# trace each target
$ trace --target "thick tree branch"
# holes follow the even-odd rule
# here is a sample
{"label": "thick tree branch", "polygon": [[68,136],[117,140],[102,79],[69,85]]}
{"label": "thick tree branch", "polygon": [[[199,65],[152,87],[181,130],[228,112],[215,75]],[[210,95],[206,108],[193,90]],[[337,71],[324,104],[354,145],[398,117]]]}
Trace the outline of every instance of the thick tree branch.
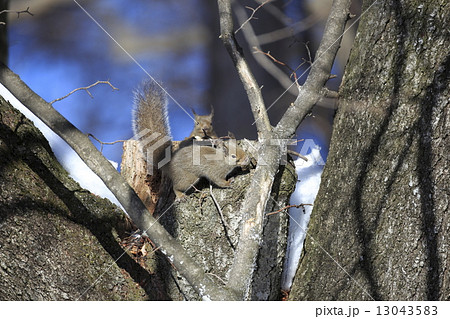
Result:
{"label": "thick tree branch", "polygon": [[262,238],[264,219],[266,212],[266,207],[270,197],[271,191],[275,176],[278,170],[281,156],[281,148],[277,145],[272,145],[262,144],[258,154],[259,158],[264,158],[264,165],[261,165],[259,161],[251,183],[246,192],[245,196],[245,200],[240,209],[244,215],[240,231],[239,240],[235,253],[235,258],[229,273],[229,280],[226,287],[234,291],[243,299],[247,299],[249,293],[254,271],[256,266],[256,261]]}
{"label": "thick tree branch", "polygon": [[203,299],[222,300],[235,300],[236,296],[225,289],[217,286],[193,260],[176,240],[172,237],[166,231],[148,211],[134,191],[101,153],[96,149],[87,136],[80,131],[68,121],[48,103],[34,92],[15,74],[4,65],[0,65],[0,82],[23,104],[72,147],[75,151],[94,173],[98,175],[123,206],[135,224],[146,233],[152,242],[161,247],[161,251],[168,257],[176,268],[190,283]]}
{"label": "thick tree branch", "polygon": [[266,206],[269,199],[274,179],[279,166],[281,156],[280,145],[270,145],[273,138],[272,130],[259,87],[244,58],[240,48],[234,36],[230,0],[218,0],[219,13],[220,17],[221,37],[235,65],[248,96],[257,126],[259,141],[261,146],[258,152],[259,161],[250,186],[246,191],[245,198],[240,210],[244,215],[239,237],[239,241],[235,251],[235,258],[229,273],[228,288],[237,293],[240,298],[247,299],[262,236],[264,219]]}
{"label": "thick tree branch", "polygon": [[316,56],[311,68],[310,74],[301,89],[297,98],[292,107],[287,110],[278,124],[275,129],[277,133],[285,138],[288,138],[294,135],[296,129],[317,102],[322,97],[324,86],[330,76],[331,69],[344,32],[345,25],[349,17],[349,11],[351,0],[334,0],[332,6]]}
{"label": "thick tree branch", "polygon": [[259,139],[268,137],[272,129],[265,106],[261,91],[246,61],[241,48],[236,41],[233,28],[234,28],[230,0],[218,0],[218,6],[219,10],[221,38],[238,72],[240,78],[248,97],[255,120]]}

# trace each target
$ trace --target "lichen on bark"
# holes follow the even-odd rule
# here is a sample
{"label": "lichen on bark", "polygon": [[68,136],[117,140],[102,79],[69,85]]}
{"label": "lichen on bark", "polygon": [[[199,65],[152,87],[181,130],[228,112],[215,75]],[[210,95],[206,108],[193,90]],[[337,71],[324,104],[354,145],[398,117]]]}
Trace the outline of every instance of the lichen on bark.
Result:
{"label": "lichen on bark", "polygon": [[[448,161],[449,103],[450,41],[445,27],[449,22],[449,3],[440,1],[380,1],[362,17],[340,90],[339,108],[336,115],[329,154],[313,212],[303,255],[294,283],[290,299],[326,300],[448,300],[450,296],[450,284],[445,272],[450,262],[446,252],[449,240],[448,198],[449,180]],[[362,8],[367,8],[372,2],[366,0]]]}

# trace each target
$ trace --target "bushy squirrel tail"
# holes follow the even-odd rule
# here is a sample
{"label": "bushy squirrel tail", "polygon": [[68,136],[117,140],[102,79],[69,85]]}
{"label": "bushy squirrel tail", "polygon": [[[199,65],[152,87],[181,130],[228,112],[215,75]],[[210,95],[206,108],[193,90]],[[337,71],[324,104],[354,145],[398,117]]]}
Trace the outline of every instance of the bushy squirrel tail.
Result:
{"label": "bushy squirrel tail", "polygon": [[134,100],[134,105],[132,113],[133,124],[132,124],[134,135],[138,141],[140,149],[146,158],[149,171],[153,167],[153,171],[162,167],[165,163],[165,159],[168,154],[170,158],[171,138],[167,108],[167,95],[163,88],[155,81],[151,80],[143,83],[139,89],[135,91]]}

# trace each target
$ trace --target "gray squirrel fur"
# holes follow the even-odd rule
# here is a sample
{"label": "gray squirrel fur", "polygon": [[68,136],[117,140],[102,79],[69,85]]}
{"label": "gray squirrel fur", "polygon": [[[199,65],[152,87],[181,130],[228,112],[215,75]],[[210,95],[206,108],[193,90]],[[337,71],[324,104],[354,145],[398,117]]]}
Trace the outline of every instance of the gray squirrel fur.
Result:
{"label": "gray squirrel fur", "polygon": [[[132,113],[134,134],[138,139],[140,149],[147,159],[148,170],[154,173],[157,169],[161,169],[163,176],[170,178],[177,199],[183,197],[185,193],[203,177],[219,187],[224,188],[230,187],[231,180],[227,180],[227,176],[237,167],[247,168],[250,160],[244,150],[237,145],[234,139],[225,140],[217,139],[211,139],[213,146],[205,145],[206,141],[195,143],[194,139],[203,139],[217,136],[212,127],[212,114],[199,117],[211,117],[201,125],[196,125],[187,139],[191,139],[192,143],[183,142],[184,146],[171,154],[170,150],[172,142],[170,132],[167,110],[167,95],[160,85],[153,81],[148,81],[135,93],[134,108]],[[161,167],[158,166],[170,157],[170,161]],[[197,123],[202,123],[201,119],[194,113]]]}

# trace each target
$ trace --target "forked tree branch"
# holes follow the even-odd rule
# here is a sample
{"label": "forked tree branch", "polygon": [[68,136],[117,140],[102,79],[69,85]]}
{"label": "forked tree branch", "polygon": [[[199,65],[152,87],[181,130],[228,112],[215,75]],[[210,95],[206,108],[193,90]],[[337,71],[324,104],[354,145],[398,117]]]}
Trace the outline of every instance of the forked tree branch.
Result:
{"label": "forked tree branch", "polygon": [[222,300],[235,300],[236,296],[225,289],[216,285],[200,266],[192,259],[182,247],[157,221],[148,211],[137,195],[120,174],[89,140],[88,136],[82,133],[49,104],[33,91],[15,74],[4,65],[0,63],[0,82],[25,106],[66,142],[67,142],[94,173],[98,175],[122,205],[132,220],[150,239],[168,257],[176,268],[196,290],[203,299]]}
{"label": "forked tree branch", "polygon": [[318,49],[308,77],[301,89],[292,107],[287,110],[278,124],[275,129],[276,133],[286,138],[293,136],[298,126],[322,96],[331,95],[329,90],[324,87],[330,76],[332,67],[343,36],[346,23],[349,18],[349,11],[351,0],[334,0],[331,9],[324,31],[323,36]]}
{"label": "forked tree branch", "polygon": [[[246,191],[243,204],[240,209],[243,215],[238,244],[235,251],[234,261],[229,272],[228,289],[235,292],[241,299],[247,299],[250,288],[257,256],[262,236],[265,209],[270,196],[273,183],[281,158],[280,145],[269,145],[273,137],[272,130],[260,89],[252,73],[234,36],[233,23],[230,0],[218,0],[220,23],[221,38],[236,68],[248,96],[257,128],[260,145],[258,152],[259,163],[256,169],[250,185]],[[266,165],[260,165],[263,158]]]}
{"label": "forked tree branch", "polygon": [[56,99],[48,103],[53,104],[55,104],[54,103],[62,100],[66,98],[72,94],[80,90],[85,90],[90,97],[93,98],[92,94],[90,93],[89,89],[99,84],[108,84],[114,91],[119,89],[115,87],[109,81],[102,81],[100,80],[88,86],[84,87],[77,88],[73,90],[64,96]]}
{"label": "forked tree branch", "polygon": [[288,109],[275,129],[271,129],[265,106],[258,85],[245,61],[241,50],[234,36],[233,29],[233,23],[230,0],[218,0],[221,32],[221,37],[235,65],[247,93],[258,129],[260,146],[257,157],[264,160],[265,165],[258,164],[251,183],[247,190],[241,209],[243,217],[238,245],[236,249],[234,262],[230,270],[227,287],[237,293],[240,298],[247,299],[250,290],[251,282],[262,237],[264,217],[267,203],[269,199],[275,175],[281,162],[282,152],[287,150],[283,143],[293,136],[297,128],[312,108],[326,92],[324,85],[329,78],[332,65],[334,61],[348,16],[348,12],[351,0],[334,0],[333,4],[316,57],[316,61],[312,64],[310,73],[305,83],[301,88],[294,105]]}
{"label": "forked tree branch", "polygon": [[[0,11],[0,15],[4,13],[17,13],[17,18],[21,17],[20,16],[20,14],[27,13],[32,16],[33,16],[33,12],[32,14],[29,10],[29,8],[28,6],[26,10],[19,11],[11,10],[4,10]],[[7,23],[3,22],[0,22],[0,25],[4,25]]]}

